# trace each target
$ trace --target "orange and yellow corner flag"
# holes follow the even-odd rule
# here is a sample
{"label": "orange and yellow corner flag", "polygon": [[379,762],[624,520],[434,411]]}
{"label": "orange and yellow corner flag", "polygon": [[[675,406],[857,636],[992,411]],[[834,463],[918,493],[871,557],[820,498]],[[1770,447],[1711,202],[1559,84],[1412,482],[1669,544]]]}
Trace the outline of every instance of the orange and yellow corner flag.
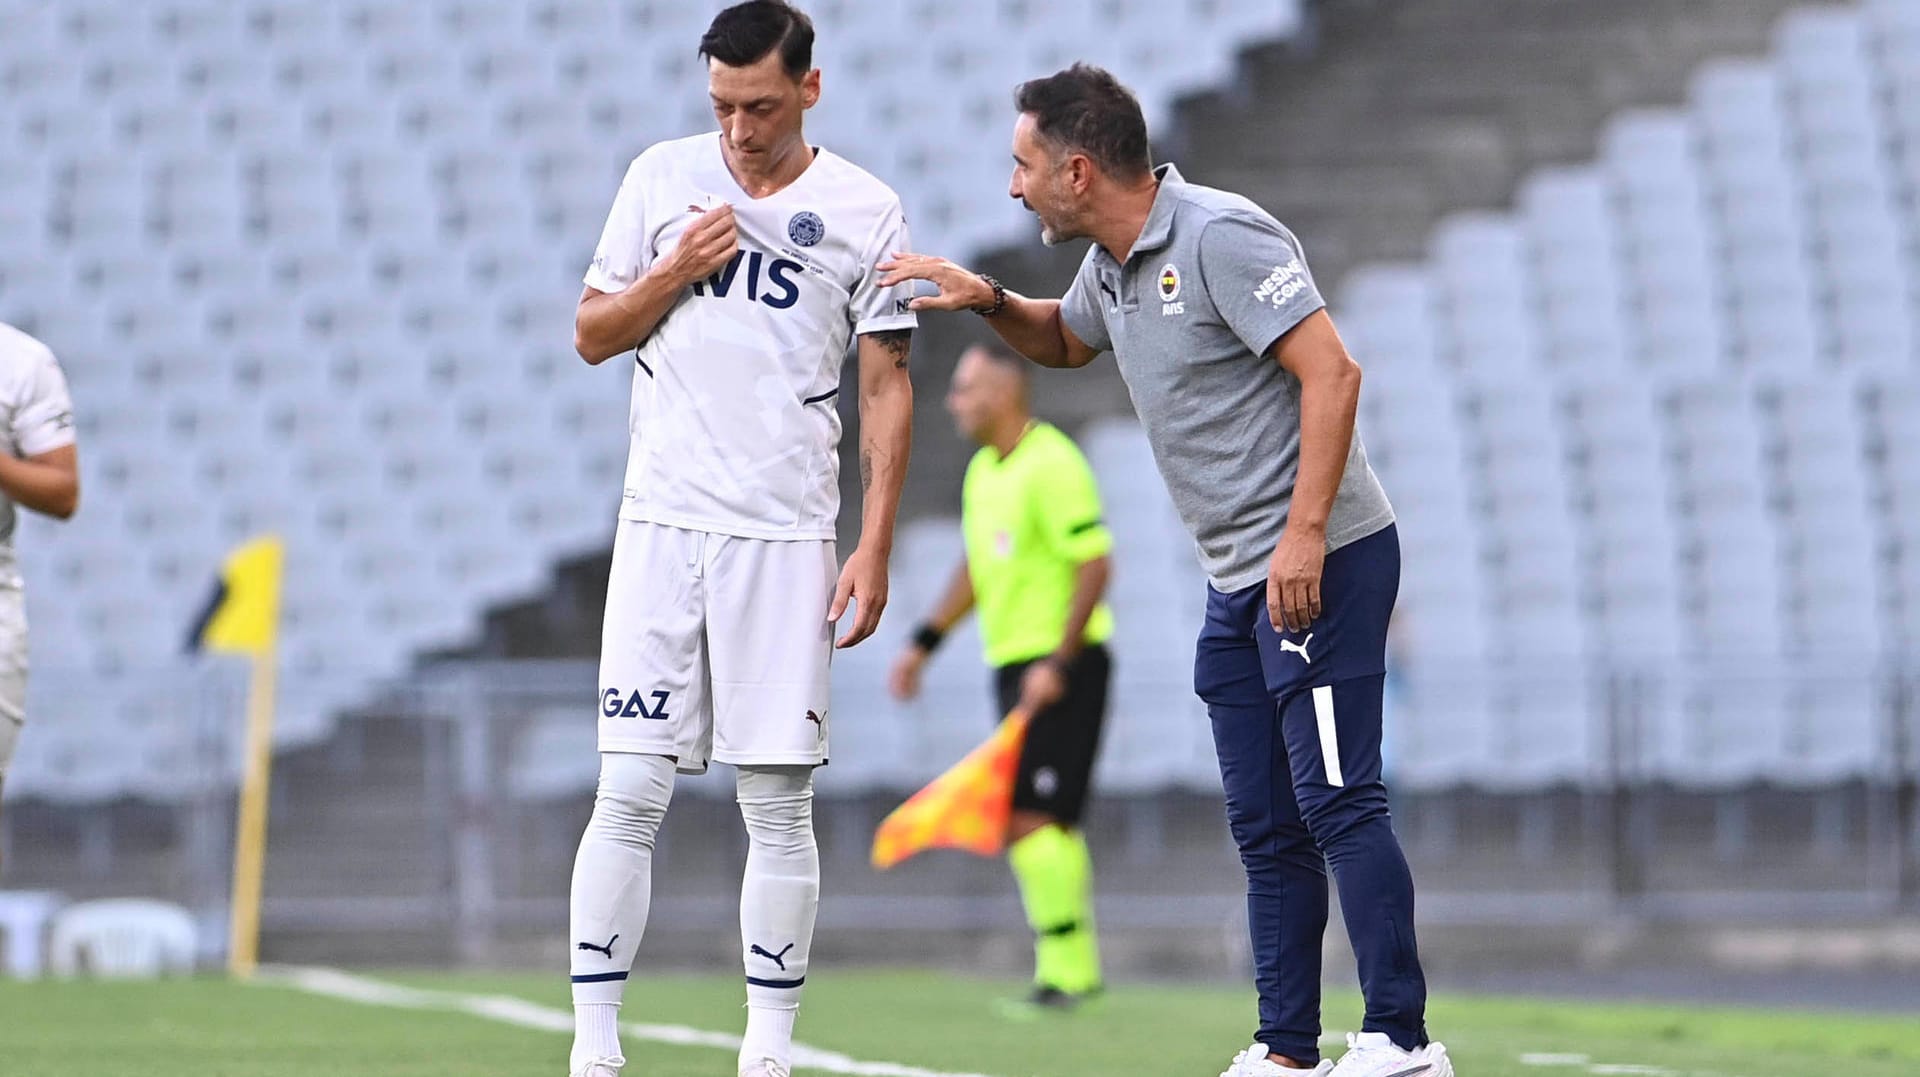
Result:
{"label": "orange and yellow corner flag", "polygon": [[1028,715],[1017,709],[1006,716],[993,736],[890,813],[876,831],[871,857],[874,867],[883,871],[929,848],[954,848],[984,856],[996,856],[1004,851],[1006,826],[1011,812],[1013,785],[1028,723]]}

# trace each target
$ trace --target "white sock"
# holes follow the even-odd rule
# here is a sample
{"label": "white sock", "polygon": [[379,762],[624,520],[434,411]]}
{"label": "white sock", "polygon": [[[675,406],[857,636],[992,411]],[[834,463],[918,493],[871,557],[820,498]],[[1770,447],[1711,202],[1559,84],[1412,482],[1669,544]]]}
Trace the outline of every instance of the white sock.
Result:
{"label": "white sock", "polygon": [[793,1031],[797,1015],[797,1004],[789,1008],[776,1008],[750,1005],[747,1009],[747,1021],[740,1057],[742,1064],[751,1060],[772,1059],[790,1067]]}
{"label": "white sock", "polygon": [[618,1010],[649,912],[653,843],[671,797],[675,763],[666,757],[603,752],[601,775],[594,808],[578,849],[570,890],[569,954],[576,1032],[568,1066],[576,1072],[597,1061],[621,1058],[618,1036]]}
{"label": "white sock", "polygon": [[793,1027],[805,978],[819,897],[819,858],[812,826],[811,766],[740,767],[737,798],[750,840],[741,896],[742,947],[747,981],[748,1022],[740,1055],[741,1065],[767,1058],[790,1067]]}
{"label": "white sock", "polygon": [[619,1044],[618,1019],[621,1003],[592,1002],[574,1004],[576,1034],[569,1060],[570,1072],[577,1073],[595,1062],[612,1059],[620,1060],[616,1065],[624,1063]]}

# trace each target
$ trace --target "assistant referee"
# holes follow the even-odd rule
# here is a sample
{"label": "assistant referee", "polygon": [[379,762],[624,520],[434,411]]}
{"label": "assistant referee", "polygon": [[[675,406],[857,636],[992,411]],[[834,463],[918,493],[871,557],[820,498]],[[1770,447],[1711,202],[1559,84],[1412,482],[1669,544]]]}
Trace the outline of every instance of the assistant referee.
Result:
{"label": "assistant referee", "polygon": [[1007,854],[1036,940],[1035,981],[1028,1003],[1050,1009],[1070,1009],[1100,989],[1102,980],[1092,913],[1092,864],[1079,824],[1086,803],[1106,708],[1112,664],[1105,645],[1114,622],[1102,599],[1109,576],[1112,537],[1103,521],[1095,480],[1077,445],[1056,427],[1034,419],[1029,408],[1026,362],[1004,346],[979,346],[961,355],[946,402],[961,432],[981,445],[964,475],[963,523],[966,553],[948,588],[891,670],[890,690],[903,701],[917,695],[923,665],[942,639],[970,610],[978,609],[985,659],[993,669],[998,714],[1021,708],[1032,716],[1016,778]]}

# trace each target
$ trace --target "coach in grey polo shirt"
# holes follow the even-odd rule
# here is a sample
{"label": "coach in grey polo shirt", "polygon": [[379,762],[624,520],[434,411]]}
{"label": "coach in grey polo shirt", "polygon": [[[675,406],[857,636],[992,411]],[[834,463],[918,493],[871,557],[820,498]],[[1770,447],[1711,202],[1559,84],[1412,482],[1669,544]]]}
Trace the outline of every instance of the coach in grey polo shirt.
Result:
{"label": "coach in grey polo shirt", "polygon": [[1043,366],[1080,367],[1113,352],[1164,478],[1209,579],[1207,615],[1195,648],[1195,690],[1208,705],[1233,834],[1248,877],[1248,913],[1261,1015],[1254,1043],[1236,1056],[1223,1077],[1271,1077],[1320,1064],[1320,947],[1328,916],[1326,866],[1331,865],[1366,998],[1366,1022],[1332,1072],[1337,1077],[1453,1077],[1448,1053],[1424,1029],[1426,987],[1415,944],[1412,879],[1391,826],[1380,771],[1380,734],[1386,634],[1401,569],[1393,512],[1354,429],[1361,372],[1340,341],[1294,236],[1262,208],[1240,196],[1185,182],[1171,165],[1151,168],[1145,122],[1133,95],[1101,69],[1080,65],[1019,87],[1011,194],[1038,215],[1045,242],[1094,241],[1064,299],[1033,300],[936,256],[902,253],[880,267],[885,287],[916,278],[936,284],[939,293],[914,300],[916,310],[975,310],[1016,350]]}
{"label": "coach in grey polo shirt", "polygon": [[[1233,592],[1266,580],[1277,537],[1285,530],[1300,451],[1300,381],[1268,356],[1276,341],[1324,305],[1290,231],[1242,196],[1185,183],[1172,164],[1153,170],[1160,183],[1146,222],[1124,266],[1100,245],[1093,246],[1059,308],[1062,321],[1088,348],[1114,353],[1176,508],[1193,536],[1200,562],[1216,589]],[[1325,548],[1331,551],[1393,524],[1393,513],[1357,435],[1350,437],[1345,463],[1325,527]]]}

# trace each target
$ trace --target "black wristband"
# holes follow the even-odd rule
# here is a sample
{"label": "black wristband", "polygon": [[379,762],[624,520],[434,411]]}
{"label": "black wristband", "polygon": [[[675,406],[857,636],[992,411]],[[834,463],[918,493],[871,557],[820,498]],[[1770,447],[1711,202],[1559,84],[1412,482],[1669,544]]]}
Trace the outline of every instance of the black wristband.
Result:
{"label": "black wristband", "polygon": [[940,645],[944,637],[944,633],[929,622],[922,622],[915,630],[912,641],[915,646],[927,654],[932,654]]}
{"label": "black wristband", "polygon": [[975,313],[988,318],[994,317],[1002,312],[1007,304],[1007,295],[1005,287],[995,278],[987,274],[981,273],[976,275],[992,289],[993,301],[990,306],[982,308],[972,308]]}

